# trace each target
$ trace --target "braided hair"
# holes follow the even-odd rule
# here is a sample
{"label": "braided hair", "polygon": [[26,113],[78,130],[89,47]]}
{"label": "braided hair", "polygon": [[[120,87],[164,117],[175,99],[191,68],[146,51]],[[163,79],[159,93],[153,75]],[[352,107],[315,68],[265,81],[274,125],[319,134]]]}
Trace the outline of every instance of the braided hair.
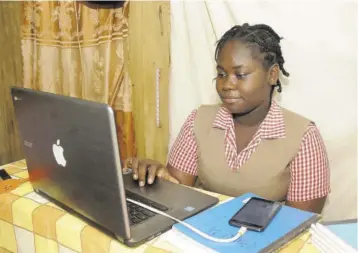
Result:
{"label": "braided hair", "polygon": [[[263,65],[268,70],[273,64],[277,63],[281,71],[284,75],[288,77],[289,73],[285,70],[283,65],[285,61],[282,54],[280,43],[281,37],[269,26],[264,24],[250,25],[246,23],[241,26],[237,25],[233,27],[225,33],[217,43],[217,46],[215,52],[215,60],[217,61],[219,53],[226,43],[228,41],[234,40],[238,40],[243,43],[251,47],[258,49],[260,54],[264,54]],[[274,87],[278,87],[278,92],[282,92],[282,88],[280,80],[278,80],[275,86],[273,86],[272,92]]]}

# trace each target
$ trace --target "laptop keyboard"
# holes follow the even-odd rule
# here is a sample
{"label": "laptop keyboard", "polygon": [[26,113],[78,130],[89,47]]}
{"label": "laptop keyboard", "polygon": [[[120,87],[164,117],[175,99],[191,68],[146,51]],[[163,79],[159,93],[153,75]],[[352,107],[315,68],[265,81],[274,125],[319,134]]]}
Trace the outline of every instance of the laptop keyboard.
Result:
{"label": "laptop keyboard", "polygon": [[[128,216],[129,216],[130,221],[131,225],[139,224],[140,223],[156,215],[158,215],[157,214],[149,210],[142,207],[131,202],[127,201]],[[147,199],[140,196],[127,191],[126,192],[126,196],[131,199],[142,203],[162,211],[166,211],[169,209],[168,208],[162,205]]]}
{"label": "laptop keyboard", "polygon": [[129,216],[130,221],[130,225],[132,225],[140,223],[145,220],[156,215],[156,213],[152,212],[137,205],[133,203],[127,201],[128,216]]}

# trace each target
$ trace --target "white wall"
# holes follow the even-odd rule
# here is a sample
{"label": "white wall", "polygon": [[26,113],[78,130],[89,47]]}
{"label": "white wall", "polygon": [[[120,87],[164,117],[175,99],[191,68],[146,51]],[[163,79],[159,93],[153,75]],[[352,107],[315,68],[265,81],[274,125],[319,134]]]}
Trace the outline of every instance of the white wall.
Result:
{"label": "white wall", "polygon": [[172,35],[171,56],[172,66],[170,96],[170,147],[179,132],[180,128],[190,111],[202,103],[215,103],[217,99],[214,82],[215,70],[214,56],[215,41],[234,24],[251,23],[265,23],[270,25],[283,37],[282,46],[283,54],[286,61],[285,68],[290,74],[289,80],[284,80],[283,92],[276,98],[282,105],[314,120],[320,129],[326,144],[331,164],[331,179],[332,191],[325,212],[326,219],[335,219],[356,217],[357,207],[357,106],[356,102],[357,94],[357,6],[353,1],[248,1],[237,0],[229,2],[172,1]]}

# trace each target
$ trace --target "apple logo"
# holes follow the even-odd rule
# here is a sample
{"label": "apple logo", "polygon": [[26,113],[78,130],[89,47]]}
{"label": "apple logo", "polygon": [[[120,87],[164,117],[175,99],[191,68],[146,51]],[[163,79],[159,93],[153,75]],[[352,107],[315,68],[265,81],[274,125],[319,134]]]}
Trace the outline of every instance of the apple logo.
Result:
{"label": "apple logo", "polygon": [[60,141],[58,138],[57,143],[58,144],[53,144],[52,150],[53,148],[53,154],[57,163],[63,167],[65,167],[67,162],[63,154],[64,149],[60,146]]}

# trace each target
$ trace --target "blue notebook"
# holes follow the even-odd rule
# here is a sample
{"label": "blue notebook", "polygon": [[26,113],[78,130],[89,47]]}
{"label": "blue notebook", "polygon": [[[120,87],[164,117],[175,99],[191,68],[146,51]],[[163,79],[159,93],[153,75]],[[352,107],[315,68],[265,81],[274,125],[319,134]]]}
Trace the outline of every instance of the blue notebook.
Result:
{"label": "blue notebook", "polygon": [[[231,243],[217,243],[204,238],[187,228],[180,223],[173,225],[173,229],[196,241],[207,248],[215,251],[224,253],[235,252],[240,253],[273,252],[280,248],[299,235],[305,230],[309,228],[312,223],[316,223],[320,218],[319,215],[289,207],[284,205],[268,226],[263,232],[248,231],[240,238],[236,241]],[[230,218],[244,205],[243,201],[251,197],[258,196],[251,194],[245,194],[201,213],[185,220],[189,224],[214,237],[221,238],[230,238],[236,235],[239,229],[230,225],[229,222]]]}

